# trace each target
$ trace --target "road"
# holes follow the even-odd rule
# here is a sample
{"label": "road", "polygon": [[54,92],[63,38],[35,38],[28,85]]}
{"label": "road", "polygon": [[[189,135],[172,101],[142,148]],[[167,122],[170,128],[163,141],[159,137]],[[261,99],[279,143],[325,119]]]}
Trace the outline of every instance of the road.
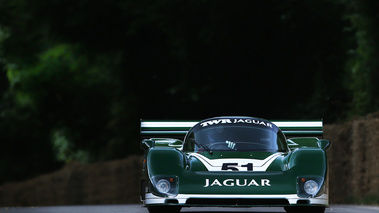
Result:
{"label": "road", "polygon": [[[135,205],[107,205],[75,206],[64,206],[42,207],[14,207],[0,208],[0,213],[67,213],[148,213],[147,209],[144,208],[137,204]],[[203,213],[233,213],[237,212],[254,213],[285,213],[283,208],[274,207],[270,207],[238,208],[220,208],[215,207],[211,208],[183,208],[181,212],[185,212],[190,213],[190,212]],[[379,213],[379,206],[364,206],[342,205],[333,205],[325,211],[328,213]]]}

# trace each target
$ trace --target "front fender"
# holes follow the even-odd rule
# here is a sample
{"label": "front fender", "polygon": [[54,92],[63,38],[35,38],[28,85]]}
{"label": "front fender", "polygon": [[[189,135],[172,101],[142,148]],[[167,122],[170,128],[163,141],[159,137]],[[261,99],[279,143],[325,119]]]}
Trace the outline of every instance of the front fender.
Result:
{"label": "front fender", "polygon": [[[183,173],[185,166],[186,162],[186,158],[184,154],[180,151],[174,148],[170,147],[154,147],[149,150],[146,157],[147,171],[148,185],[149,191],[158,196],[166,197],[169,196],[176,196],[178,192],[179,188],[178,189],[179,181],[179,176]],[[157,186],[161,180],[168,184],[170,189],[167,191],[158,190]]]}
{"label": "front fender", "polygon": [[146,163],[147,163],[148,174],[150,177],[156,175],[178,175],[183,172],[186,162],[186,158],[184,154],[180,151],[174,148],[170,147],[152,147],[149,151],[147,155]]}
{"label": "front fender", "polygon": [[[289,162],[288,165],[289,169],[288,171],[292,176],[297,177],[297,192],[299,197],[307,198],[312,197],[317,197],[321,196],[327,192],[327,165],[327,159],[326,154],[324,150],[319,148],[299,148],[292,151],[288,157]],[[313,192],[306,191],[307,187],[306,186],[307,182],[312,182],[312,181],[317,183],[317,191]]]}
{"label": "front fender", "polygon": [[317,148],[298,148],[300,149],[296,149],[289,155],[288,156],[288,163],[289,171],[296,174],[303,175],[315,175],[325,177],[327,169],[327,163],[326,154],[324,150]]}

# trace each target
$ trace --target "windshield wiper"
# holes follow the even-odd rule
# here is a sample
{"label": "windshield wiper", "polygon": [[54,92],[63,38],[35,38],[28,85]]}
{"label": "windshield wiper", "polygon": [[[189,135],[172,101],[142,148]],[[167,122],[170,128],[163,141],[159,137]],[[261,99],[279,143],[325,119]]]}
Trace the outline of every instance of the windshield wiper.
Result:
{"label": "windshield wiper", "polygon": [[214,152],[212,151],[211,151],[209,147],[203,144],[199,143],[194,139],[192,138],[190,138],[190,142],[191,141],[197,145],[198,146],[203,148],[208,152],[211,154]]}

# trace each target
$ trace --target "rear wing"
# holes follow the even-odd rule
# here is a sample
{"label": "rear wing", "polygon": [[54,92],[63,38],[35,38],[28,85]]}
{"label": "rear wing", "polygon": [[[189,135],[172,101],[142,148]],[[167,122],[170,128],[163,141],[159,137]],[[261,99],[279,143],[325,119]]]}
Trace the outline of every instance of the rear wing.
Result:
{"label": "rear wing", "polygon": [[[162,138],[166,137],[175,138],[183,140],[186,134],[189,130],[200,121],[161,121],[145,120],[141,120],[140,131],[142,138]],[[311,120],[303,121],[297,120],[299,121],[270,121],[280,128],[287,138],[294,137],[323,137],[323,124],[322,120]]]}

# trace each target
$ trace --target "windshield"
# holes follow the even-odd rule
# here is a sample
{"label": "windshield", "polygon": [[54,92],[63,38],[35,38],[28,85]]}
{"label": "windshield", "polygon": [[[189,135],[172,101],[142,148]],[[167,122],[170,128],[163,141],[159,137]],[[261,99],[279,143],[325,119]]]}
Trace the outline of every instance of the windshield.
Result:
{"label": "windshield", "polygon": [[264,121],[260,121],[261,125],[250,123],[237,123],[221,122],[216,125],[197,125],[190,131],[186,137],[183,151],[193,152],[203,148],[207,151],[252,151],[283,152],[287,151],[287,149],[284,136],[278,128],[274,124],[268,123],[261,123]]}

